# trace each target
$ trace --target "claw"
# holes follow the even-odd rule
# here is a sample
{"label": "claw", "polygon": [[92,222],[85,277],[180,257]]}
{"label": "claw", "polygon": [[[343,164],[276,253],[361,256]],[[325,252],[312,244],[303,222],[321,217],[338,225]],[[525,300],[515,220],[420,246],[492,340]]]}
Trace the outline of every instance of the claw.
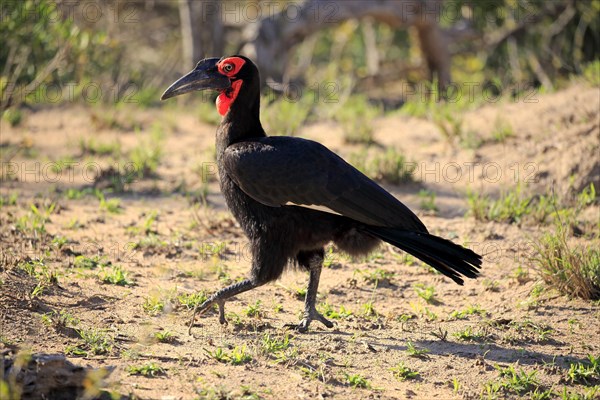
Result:
{"label": "claw", "polygon": [[324,317],[320,314],[317,314],[317,316],[318,320],[322,323],[328,328],[332,328],[334,327],[334,323]]}
{"label": "claw", "polygon": [[203,315],[206,311],[210,309],[213,304],[217,304],[219,309],[219,320],[220,324],[225,325],[227,324],[227,320],[225,318],[224,306],[225,302],[224,300],[218,300],[208,299],[203,303],[195,308],[192,317],[190,321],[188,332],[191,336],[191,330],[193,326],[195,319],[196,315]]}
{"label": "claw", "polygon": [[334,324],[319,313],[315,309],[315,311],[309,313],[305,313],[304,318],[297,324],[285,324],[284,327],[293,329],[299,332],[299,333],[303,333],[307,332],[310,325],[313,320],[317,320],[322,323],[328,328],[333,328]]}
{"label": "claw", "polygon": [[191,329],[198,311],[201,315],[208,310],[212,305],[217,304],[219,311],[219,322],[223,325],[228,323],[225,318],[224,305],[227,300],[234,296],[252,289],[267,282],[263,281],[258,282],[254,280],[244,279],[244,280],[221,289],[215,293],[203,303],[195,308],[190,323],[188,333],[191,334]]}
{"label": "claw", "polygon": [[306,333],[308,330],[308,326],[310,325],[310,321],[303,319],[300,323],[296,324],[290,323],[283,326],[285,328],[291,329],[295,330],[300,333]]}

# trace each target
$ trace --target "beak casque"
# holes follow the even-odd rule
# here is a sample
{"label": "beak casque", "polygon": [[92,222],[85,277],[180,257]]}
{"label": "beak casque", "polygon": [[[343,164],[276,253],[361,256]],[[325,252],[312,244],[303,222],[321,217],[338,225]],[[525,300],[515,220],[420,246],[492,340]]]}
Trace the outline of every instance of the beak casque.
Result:
{"label": "beak casque", "polygon": [[207,58],[200,61],[192,71],[185,75],[169,86],[161,96],[161,100],[165,100],[169,98],[193,91],[206,90],[206,89],[221,90],[227,89],[231,87],[230,79],[226,76],[221,74],[218,70],[217,65],[219,58]]}

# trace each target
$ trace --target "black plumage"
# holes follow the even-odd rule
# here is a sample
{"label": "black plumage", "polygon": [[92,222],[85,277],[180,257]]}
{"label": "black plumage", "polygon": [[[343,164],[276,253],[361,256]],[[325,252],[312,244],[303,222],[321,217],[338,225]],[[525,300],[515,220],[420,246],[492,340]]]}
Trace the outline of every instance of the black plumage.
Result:
{"label": "black plumage", "polygon": [[304,332],[313,320],[318,320],[331,327],[331,323],[316,311],[315,304],[325,245],[333,241],[339,249],[352,255],[364,255],[374,250],[383,240],[419,258],[459,284],[463,283],[462,277],[475,278],[481,265],[481,257],[470,250],[430,234],[415,214],[385,190],[321,144],[310,140],[291,137],[268,137],[259,121],[260,98],[259,74],[255,65],[245,57],[233,56],[220,59],[206,59],[199,62],[195,69],[172,85],[163,95],[163,99],[194,90],[211,89],[220,91],[217,107],[224,117],[216,133],[217,160],[221,189],[227,204],[251,243],[252,257],[251,273],[247,279],[218,291],[199,307],[201,313],[215,304],[219,305],[221,323],[225,323],[224,302],[231,297],[279,278],[286,267],[294,262],[310,272],[303,320],[295,327]]}

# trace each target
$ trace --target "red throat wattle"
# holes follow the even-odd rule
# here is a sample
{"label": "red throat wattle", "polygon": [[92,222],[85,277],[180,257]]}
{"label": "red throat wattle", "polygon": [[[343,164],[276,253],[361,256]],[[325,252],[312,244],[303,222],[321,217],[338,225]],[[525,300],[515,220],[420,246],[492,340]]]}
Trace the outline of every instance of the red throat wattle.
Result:
{"label": "red throat wattle", "polygon": [[232,82],[232,88],[224,91],[220,93],[216,100],[217,109],[220,115],[223,116],[229,111],[231,105],[235,100],[238,94],[242,84],[242,80],[237,80]]}

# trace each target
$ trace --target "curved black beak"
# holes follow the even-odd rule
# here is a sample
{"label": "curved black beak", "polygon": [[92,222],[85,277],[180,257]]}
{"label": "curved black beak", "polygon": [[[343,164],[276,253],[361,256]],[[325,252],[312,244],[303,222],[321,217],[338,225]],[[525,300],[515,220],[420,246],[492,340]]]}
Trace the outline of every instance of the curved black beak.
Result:
{"label": "curved black beak", "polygon": [[161,100],[165,100],[172,97],[193,91],[205,90],[206,89],[221,90],[228,89],[231,85],[229,78],[219,72],[217,66],[219,58],[207,58],[200,61],[193,70],[176,81],[161,95]]}

